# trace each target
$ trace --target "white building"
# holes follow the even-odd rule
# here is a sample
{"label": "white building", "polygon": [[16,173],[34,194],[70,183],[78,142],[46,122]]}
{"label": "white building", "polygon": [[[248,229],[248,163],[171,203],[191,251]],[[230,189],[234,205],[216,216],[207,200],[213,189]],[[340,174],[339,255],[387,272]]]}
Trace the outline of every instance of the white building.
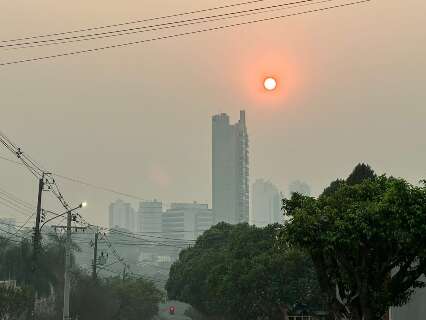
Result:
{"label": "white building", "polygon": [[159,201],[155,200],[153,201],[144,201],[140,203],[138,212],[137,213],[137,232],[142,233],[156,233],[160,234],[162,231],[162,224],[163,204]]}
{"label": "white building", "polygon": [[109,209],[109,228],[120,228],[125,229],[132,232],[136,231],[135,228],[135,213],[133,208],[130,203],[125,202],[121,200],[117,200],[116,202],[110,204]]}
{"label": "white building", "polygon": [[193,203],[172,203],[170,208],[163,215],[162,225],[164,237],[174,239],[191,240],[198,239],[196,238],[213,225],[213,217],[212,210],[208,208],[208,204],[199,204],[195,202]]}
{"label": "white building", "polygon": [[252,192],[252,209],[250,219],[250,223],[260,227],[263,227],[269,224],[278,223],[283,223],[284,218],[281,209],[281,198],[280,193],[276,186],[271,183],[270,181],[266,181],[262,179],[258,179],[253,185]]}

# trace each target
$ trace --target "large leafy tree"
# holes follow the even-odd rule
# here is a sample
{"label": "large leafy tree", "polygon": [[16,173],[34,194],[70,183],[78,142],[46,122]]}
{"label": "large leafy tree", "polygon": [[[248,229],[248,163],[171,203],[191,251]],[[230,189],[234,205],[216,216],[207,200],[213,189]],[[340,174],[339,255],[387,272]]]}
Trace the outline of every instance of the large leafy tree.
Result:
{"label": "large leafy tree", "polygon": [[338,319],[380,320],[390,306],[400,306],[408,301],[414,289],[425,285],[418,278],[426,272],[426,188],[422,186],[414,186],[401,179],[371,174],[369,167],[362,166],[359,174],[352,174],[349,181],[340,181],[317,199],[295,194],[288,200],[284,200],[283,208],[286,214],[292,217],[291,222],[286,225],[283,235],[285,242],[300,246],[308,251],[315,265],[322,289],[326,294],[330,308]]}
{"label": "large leafy tree", "polygon": [[80,271],[74,271],[72,279],[71,306],[72,316],[81,320],[103,319],[104,320],[145,320],[152,319],[158,312],[158,304],[161,300],[163,295],[161,291],[157,289],[152,282],[142,279],[130,279],[122,280],[118,278],[93,280],[92,277]]}
{"label": "large leafy tree", "polygon": [[15,288],[3,286],[0,286],[0,320],[14,319],[18,319],[26,313],[30,309],[32,300],[31,298],[32,296],[31,291],[27,288]]}
{"label": "large leafy tree", "polygon": [[[116,279],[112,279],[93,281],[91,277],[74,267],[72,274],[71,311],[73,316],[79,316],[80,320],[91,319],[115,320],[150,319],[158,312],[158,304],[162,297],[162,292],[158,290],[152,282],[141,279],[127,279],[123,281]],[[55,312],[51,315],[56,319],[60,318],[62,313],[63,301],[64,271],[66,238],[60,235],[49,235],[39,252],[37,277],[33,277],[32,262],[32,245],[27,240],[17,243],[6,240],[0,238],[0,280],[11,278],[17,280],[19,286],[30,286],[36,289],[39,296],[49,296],[53,291],[55,295]],[[30,304],[25,304],[32,299],[27,297],[34,291],[0,291],[0,316],[6,312],[10,316],[16,310],[22,313],[31,310]],[[73,249],[78,250],[77,246],[73,243]],[[45,319],[39,314],[39,319]]]}
{"label": "large leafy tree", "polygon": [[206,315],[226,319],[285,319],[289,310],[298,303],[304,303],[314,307],[320,302],[319,287],[311,260],[301,252],[290,248],[278,248],[276,240],[279,230],[279,225],[272,225],[265,228],[259,228],[245,224],[233,226],[222,223],[209,230],[197,240],[195,246],[182,252],[178,261],[172,266],[169,280],[166,286],[170,298],[187,302]]}
{"label": "large leafy tree", "polygon": [[118,302],[118,310],[116,315],[113,319],[117,320],[123,319],[132,320],[145,320],[152,319],[158,312],[158,303],[162,300],[163,296],[162,292],[157,289],[153,283],[141,278],[136,279],[127,279],[123,281],[120,279],[114,279],[111,283],[112,290]]}

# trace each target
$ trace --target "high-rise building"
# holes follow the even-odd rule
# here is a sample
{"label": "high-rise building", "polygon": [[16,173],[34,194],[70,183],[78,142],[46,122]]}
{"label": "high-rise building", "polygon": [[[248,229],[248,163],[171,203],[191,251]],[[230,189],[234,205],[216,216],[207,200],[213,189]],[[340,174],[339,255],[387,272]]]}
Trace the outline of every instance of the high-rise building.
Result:
{"label": "high-rise building", "polygon": [[137,215],[138,219],[137,226],[137,231],[143,233],[162,233],[162,225],[163,203],[160,201],[154,200],[152,201],[144,201],[140,203],[139,209]]}
{"label": "high-rise building", "polygon": [[109,228],[122,228],[132,232],[136,231],[135,230],[135,213],[133,208],[130,203],[125,202],[120,199],[110,204],[109,209]]}
{"label": "high-rise building", "polygon": [[292,181],[289,185],[289,194],[298,193],[305,196],[310,196],[311,194],[311,190],[310,186],[306,183],[298,180],[294,181]]}
{"label": "high-rise building", "polygon": [[284,219],[281,210],[281,198],[280,193],[276,186],[271,183],[270,181],[266,181],[262,179],[258,179],[253,185],[252,190],[252,207],[250,219],[250,222],[255,225],[261,227],[265,226],[269,224],[278,223],[283,223]]}
{"label": "high-rise building", "polygon": [[215,223],[224,222],[235,224],[249,221],[249,158],[248,154],[249,146],[249,142],[245,118],[245,111],[240,111],[240,118],[238,122],[234,124],[230,124],[229,116],[223,113],[212,117],[212,188],[213,210]]}
{"label": "high-rise building", "polygon": [[170,208],[163,215],[163,232],[166,238],[189,240],[194,240],[205,231],[209,229],[213,224],[213,219],[212,210],[208,208],[208,204],[200,204],[196,202],[192,203],[172,203]]}

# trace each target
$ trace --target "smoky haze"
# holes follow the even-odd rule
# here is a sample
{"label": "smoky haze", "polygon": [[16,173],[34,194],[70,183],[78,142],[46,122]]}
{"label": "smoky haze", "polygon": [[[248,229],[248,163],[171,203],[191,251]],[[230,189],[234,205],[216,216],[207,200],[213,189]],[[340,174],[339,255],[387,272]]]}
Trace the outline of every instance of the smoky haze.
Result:
{"label": "smoky haze", "polygon": [[[245,109],[250,140],[250,175],[252,183],[257,178],[269,179],[286,193],[292,180],[306,181],[316,195],[333,179],[346,176],[357,162],[367,162],[378,172],[402,176],[414,183],[426,176],[425,107],[426,42],[423,28],[426,3],[419,0],[409,1],[373,1],[358,6],[257,24],[244,27],[65,58],[0,68],[1,130],[48,169],[75,178],[135,195],[142,199],[160,199],[168,203],[173,201],[211,203],[211,116],[225,111],[235,123],[240,109]],[[128,1],[112,2],[79,0],[58,5],[57,1],[46,0],[34,1],[4,2],[0,14],[2,24],[10,27],[0,29],[0,39],[11,39],[26,35],[69,30],[221,5],[224,1]],[[75,204],[85,199],[89,204],[83,215],[92,223],[107,224],[109,203],[119,198],[131,202],[136,209],[138,200],[109,193],[58,178],[65,197]],[[36,200],[36,182],[26,170],[1,160],[1,186],[33,204]],[[265,73],[275,74],[281,80],[277,97],[267,98],[258,88]],[[58,210],[55,200],[47,200],[46,206]],[[11,216],[10,211],[1,207],[0,216]],[[4,148],[0,154],[12,158]]]}

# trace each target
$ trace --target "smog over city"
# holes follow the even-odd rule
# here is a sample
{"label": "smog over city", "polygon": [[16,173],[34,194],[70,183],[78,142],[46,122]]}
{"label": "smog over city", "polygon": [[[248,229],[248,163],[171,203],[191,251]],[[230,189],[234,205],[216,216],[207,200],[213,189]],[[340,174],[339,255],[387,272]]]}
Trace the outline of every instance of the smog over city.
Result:
{"label": "smog over city", "polygon": [[426,3],[421,1],[373,0],[183,0],[177,1],[155,0],[107,2],[96,0],[58,3],[51,0],[5,2],[0,9],[0,300],[0,320],[147,320],[182,319],[205,320],[423,320],[426,316],[426,248],[426,153],[425,28]]}

